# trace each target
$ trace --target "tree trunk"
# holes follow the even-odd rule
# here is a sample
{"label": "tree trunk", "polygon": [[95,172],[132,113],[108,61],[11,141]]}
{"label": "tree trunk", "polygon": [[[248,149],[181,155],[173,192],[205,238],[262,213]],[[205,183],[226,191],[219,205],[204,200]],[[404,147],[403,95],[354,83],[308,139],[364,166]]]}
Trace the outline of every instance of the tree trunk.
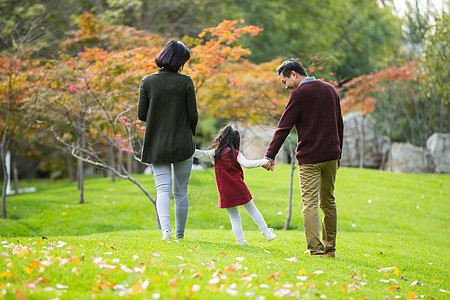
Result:
{"label": "tree trunk", "polygon": [[[115,160],[114,155],[114,150],[112,145],[109,145],[108,157],[109,163],[112,168],[116,168]],[[109,177],[111,177],[111,181],[114,183],[116,181],[116,177],[115,173],[109,170],[107,172]]]}
{"label": "tree trunk", "polygon": [[[84,203],[84,164],[82,160],[78,158],[77,162],[77,166],[78,184],[78,188],[80,192],[80,198],[79,203],[82,204]],[[85,147],[85,141],[84,130],[82,129],[79,135],[79,144],[82,149],[86,148]],[[82,155],[80,152],[80,156]]]}
{"label": "tree trunk", "polygon": [[84,203],[84,165],[82,160],[77,160],[77,168],[78,184],[78,188],[80,192],[80,196],[79,203],[82,204]]}
{"label": "tree trunk", "polygon": [[69,183],[72,183],[76,181],[77,179],[76,174],[75,174],[72,162],[72,156],[69,152],[66,156],[66,160],[67,168]]}
{"label": "tree trunk", "polygon": [[11,172],[13,176],[12,176],[13,178],[14,194],[17,195],[19,194],[19,185],[18,172],[16,160],[15,150],[14,150],[12,155],[11,156]]}
{"label": "tree trunk", "polygon": [[133,174],[133,161],[134,163],[133,154],[129,152],[127,154],[127,171],[129,174]]}
{"label": "tree trunk", "polygon": [[2,194],[1,203],[1,217],[2,219],[6,219],[7,217],[6,204],[6,196],[8,185],[9,176],[8,171],[6,167],[6,159],[5,155],[2,150],[1,153],[1,158],[3,173],[3,179],[4,177],[3,184]]}
{"label": "tree trunk", "polygon": [[291,160],[290,184],[289,192],[288,207],[288,211],[283,229],[284,230],[288,230],[290,225],[290,222],[292,214],[292,205],[293,185],[293,176],[295,168],[295,164],[296,160],[295,155],[295,151],[293,147],[292,146],[291,135],[290,133],[288,137],[289,141],[289,145]]}

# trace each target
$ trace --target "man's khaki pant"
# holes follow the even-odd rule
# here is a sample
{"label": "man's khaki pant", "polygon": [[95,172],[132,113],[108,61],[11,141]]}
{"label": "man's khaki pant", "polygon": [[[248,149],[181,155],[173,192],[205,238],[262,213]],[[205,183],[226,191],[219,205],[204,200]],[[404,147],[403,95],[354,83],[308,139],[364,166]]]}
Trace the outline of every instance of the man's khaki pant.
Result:
{"label": "man's khaki pant", "polygon": [[[335,251],[337,227],[337,214],[334,194],[334,187],[337,169],[337,160],[333,160],[314,164],[303,164],[299,165],[299,172],[301,192],[303,203],[303,208],[302,212],[304,227],[308,249],[312,255]],[[320,239],[320,223],[318,210],[319,204],[323,213],[322,228],[322,237],[323,243]]]}

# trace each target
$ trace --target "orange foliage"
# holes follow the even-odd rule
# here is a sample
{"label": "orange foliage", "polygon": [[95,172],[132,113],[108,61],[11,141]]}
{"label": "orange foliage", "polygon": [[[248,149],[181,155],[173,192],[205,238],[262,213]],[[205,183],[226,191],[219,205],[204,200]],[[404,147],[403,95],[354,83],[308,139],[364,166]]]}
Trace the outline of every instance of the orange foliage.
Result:
{"label": "orange foliage", "polygon": [[[226,20],[220,23],[217,27],[204,29],[198,36],[201,40],[201,43],[192,48],[192,56],[186,67],[186,72],[193,78],[197,91],[202,87],[205,81],[213,75],[218,73],[228,64],[239,61],[242,57],[251,53],[249,49],[243,48],[239,45],[232,46],[242,35],[247,34],[254,36],[258,34],[264,29],[254,26],[235,27],[239,23],[244,23],[244,19],[232,21]],[[211,39],[207,40],[204,38],[208,32],[211,36]]]}
{"label": "orange foliage", "polygon": [[382,91],[383,87],[381,83],[382,81],[386,81],[398,83],[408,81],[413,82],[417,82],[425,76],[419,73],[414,70],[414,67],[418,62],[410,62],[402,67],[392,66],[377,73],[373,73],[366,75],[362,75],[353,79],[348,84],[344,85],[350,87],[346,94],[345,98],[342,101],[342,110],[343,114],[356,110],[362,111],[363,115],[371,112],[375,109],[376,99],[373,97],[374,93]]}
{"label": "orange foliage", "polygon": [[[158,69],[154,62],[154,58],[166,41],[156,35],[125,26],[117,26],[101,22],[90,14],[83,14],[80,18],[80,29],[69,33],[69,39],[61,44],[62,50],[59,60],[55,61],[48,77],[47,85],[51,89],[45,91],[47,100],[60,111],[65,111],[65,116],[74,117],[89,116],[88,120],[98,127],[91,131],[95,132],[101,127],[105,136],[109,136],[111,140],[118,139],[117,143],[128,152],[132,152],[132,146],[129,140],[124,138],[128,132],[118,132],[112,121],[117,115],[136,103],[138,99],[138,89],[140,81],[145,75],[153,73]],[[235,43],[243,34],[257,35],[263,29],[253,26],[243,26],[244,21],[226,21],[221,22],[217,27],[205,29],[197,39],[187,37],[182,40],[191,48],[191,59],[186,65],[183,71],[192,77],[198,92],[203,87],[204,83],[216,74],[226,74],[221,72],[230,64],[240,61],[243,56],[251,52]],[[129,114],[120,118],[119,122],[125,126],[122,130],[128,131],[133,126],[137,129],[143,127],[133,121],[137,118]],[[96,133],[95,145],[103,144],[101,135]],[[199,106],[201,110],[204,103],[199,96]],[[75,55],[71,55],[69,51],[73,52],[74,48],[79,52]]]}

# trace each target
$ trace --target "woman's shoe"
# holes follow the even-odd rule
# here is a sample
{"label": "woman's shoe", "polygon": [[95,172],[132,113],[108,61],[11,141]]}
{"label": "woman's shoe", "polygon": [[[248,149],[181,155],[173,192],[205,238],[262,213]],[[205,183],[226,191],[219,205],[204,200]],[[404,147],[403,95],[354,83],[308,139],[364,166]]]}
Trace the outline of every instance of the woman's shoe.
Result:
{"label": "woman's shoe", "polygon": [[162,233],[162,240],[168,240],[172,239],[171,235],[171,231],[167,230],[163,230]]}

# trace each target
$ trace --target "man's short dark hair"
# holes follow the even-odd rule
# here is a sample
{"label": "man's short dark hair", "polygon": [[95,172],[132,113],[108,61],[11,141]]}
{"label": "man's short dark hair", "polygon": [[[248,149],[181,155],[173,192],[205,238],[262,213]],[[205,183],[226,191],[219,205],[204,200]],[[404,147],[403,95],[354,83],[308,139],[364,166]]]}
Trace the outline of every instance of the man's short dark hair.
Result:
{"label": "man's short dark hair", "polygon": [[294,59],[290,59],[283,62],[279,65],[277,69],[277,74],[279,75],[281,74],[285,77],[290,77],[291,73],[291,71],[294,71],[299,74],[304,76],[308,76],[301,64],[296,60]]}
{"label": "man's short dark hair", "polygon": [[165,68],[173,72],[178,72],[190,58],[190,51],[181,41],[172,40],[168,42],[156,56],[155,61],[156,65],[160,68]]}

